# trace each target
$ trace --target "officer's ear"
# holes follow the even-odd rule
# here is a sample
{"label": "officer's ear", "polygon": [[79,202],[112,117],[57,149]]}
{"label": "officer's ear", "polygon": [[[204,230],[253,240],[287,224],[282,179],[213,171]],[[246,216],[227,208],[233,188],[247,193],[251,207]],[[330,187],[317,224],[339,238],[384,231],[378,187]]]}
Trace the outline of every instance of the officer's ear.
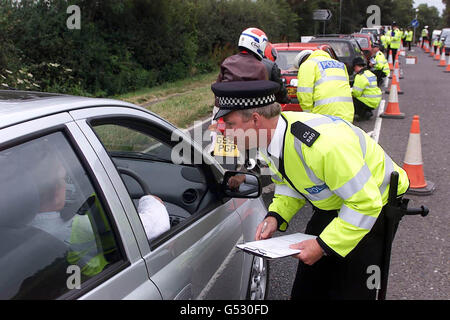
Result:
{"label": "officer's ear", "polygon": [[262,121],[262,117],[259,113],[255,112],[253,112],[251,118],[251,119],[253,122],[256,128],[260,128],[262,124],[261,121]]}

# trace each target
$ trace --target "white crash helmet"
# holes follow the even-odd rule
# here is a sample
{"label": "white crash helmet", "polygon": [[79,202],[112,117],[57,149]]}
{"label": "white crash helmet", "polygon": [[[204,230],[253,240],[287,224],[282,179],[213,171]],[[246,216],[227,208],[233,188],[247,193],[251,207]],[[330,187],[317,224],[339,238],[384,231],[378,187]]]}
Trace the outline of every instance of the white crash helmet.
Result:
{"label": "white crash helmet", "polygon": [[264,53],[266,46],[268,42],[268,39],[265,33],[261,30],[257,28],[247,28],[240,34],[238,46],[250,51],[254,53],[261,59],[264,57]]}
{"label": "white crash helmet", "polygon": [[294,66],[297,70],[300,66],[301,62],[304,57],[313,53],[313,50],[304,50],[297,54],[297,55],[294,60]]}

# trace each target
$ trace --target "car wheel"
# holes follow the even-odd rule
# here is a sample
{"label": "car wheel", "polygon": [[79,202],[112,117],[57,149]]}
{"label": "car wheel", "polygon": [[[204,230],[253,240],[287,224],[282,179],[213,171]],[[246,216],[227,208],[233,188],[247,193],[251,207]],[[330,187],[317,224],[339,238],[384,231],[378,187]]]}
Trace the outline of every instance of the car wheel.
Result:
{"label": "car wheel", "polygon": [[254,256],[250,276],[247,297],[248,300],[264,300],[267,296],[268,292],[269,272],[269,265],[267,260],[260,257]]}

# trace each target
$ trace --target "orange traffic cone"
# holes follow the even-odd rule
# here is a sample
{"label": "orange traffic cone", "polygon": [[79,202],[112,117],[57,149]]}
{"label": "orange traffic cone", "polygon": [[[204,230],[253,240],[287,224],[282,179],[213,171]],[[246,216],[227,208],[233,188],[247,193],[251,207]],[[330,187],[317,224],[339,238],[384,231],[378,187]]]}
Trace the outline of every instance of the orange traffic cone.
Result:
{"label": "orange traffic cone", "polygon": [[440,51],[440,47],[438,47],[436,53],[434,57],[434,59],[439,61],[441,57]]}
{"label": "orange traffic cone", "polygon": [[389,67],[392,72],[393,69],[393,63],[392,50],[390,50],[389,53],[388,61]]}
{"label": "orange traffic cone", "polygon": [[439,66],[441,67],[445,67],[446,65],[445,57],[446,57],[445,51],[445,47],[443,47],[443,48],[440,61]]}
{"label": "orange traffic cone", "polygon": [[[385,110],[380,116],[381,117],[386,118],[403,119],[405,116],[405,114],[400,112],[398,100],[397,85],[393,83],[391,85],[391,89],[389,95],[388,104]],[[395,78],[395,74],[393,80],[393,82]]]}
{"label": "orange traffic cone", "polygon": [[[403,94],[405,93],[401,90],[399,80],[399,71],[398,69],[394,69],[394,71],[392,77],[391,87],[392,89],[392,85],[396,85],[397,93],[398,94]],[[390,89],[388,89],[384,92],[389,94],[390,93]]]}
{"label": "orange traffic cone", "polygon": [[425,41],[425,53],[429,53],[430,51],[430,46],[429,41]]}
{"label": "orange traffic cone", "polygon": [[406,192],[410,194],[421,195],[428,195],[432,193],[435,189],[435,183],[425,180],[423,169],[423,164],[421,148],[420,129],[419,115],[414,115],[412,122],[407,148],[404,160],[403,168],[406,172],[410,181],[410,189]]}
{"label": "orange traffic cone", "polygon": [[447,64],[446,70],[444,70],[444,72],[449,73],[450,71],[450,55],[449,53],[449,58]]}

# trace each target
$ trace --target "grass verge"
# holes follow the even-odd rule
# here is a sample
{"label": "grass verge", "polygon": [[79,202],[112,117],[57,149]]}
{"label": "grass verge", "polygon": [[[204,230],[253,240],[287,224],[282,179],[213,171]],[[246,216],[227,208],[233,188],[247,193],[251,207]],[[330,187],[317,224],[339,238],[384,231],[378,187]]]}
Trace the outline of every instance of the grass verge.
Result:
{"label": "grass verge", "polygon": [[214,103],[214,96],[210,88],[211,84],[216,81],[218,71],[210,73],[194,76],[193,77],[151,88],[147,88],[114,97],[116,99],[122,100],[142,106],[151,111],[156,113],[182,129],[193,124],[195,120],[199,120],[211,114]]}

